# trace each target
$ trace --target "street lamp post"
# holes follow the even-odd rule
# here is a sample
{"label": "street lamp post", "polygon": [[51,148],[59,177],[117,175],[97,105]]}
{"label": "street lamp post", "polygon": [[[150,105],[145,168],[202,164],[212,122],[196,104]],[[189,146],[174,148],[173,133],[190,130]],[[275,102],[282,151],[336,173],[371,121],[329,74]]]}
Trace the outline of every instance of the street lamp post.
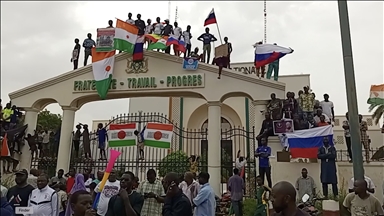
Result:
{"label": "street lamp post", "polygon": [[344,66],[345,82],[348,107],[349,122],[352,147],[353,164],[354,180],[364,180],[364,173],[362,152],[360,132],[360,126],[359,122],[356,89],[355,77],[353,61],[351,41],[349,20],[348,11],[347,0],[338,0],[339,17],[340,25],[342,46]]}

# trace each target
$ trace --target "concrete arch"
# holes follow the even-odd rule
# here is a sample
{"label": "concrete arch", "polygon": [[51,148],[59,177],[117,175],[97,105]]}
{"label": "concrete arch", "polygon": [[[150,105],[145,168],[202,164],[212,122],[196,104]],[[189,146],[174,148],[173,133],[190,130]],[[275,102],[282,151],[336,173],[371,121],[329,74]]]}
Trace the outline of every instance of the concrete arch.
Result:
{"label": "concrete arch", "polygon": [[[187,128],[192,129],[200,129],[203,124],[207,119],[208,113],[208,108],[206,104],[203,104],[192,112],[187,122]],[[232,127],[235,127],[243,125],[240,117],[236,111],[233,108],[226,104],[222,104],[221,109],[222,114],[220,115],[223,117],[230,123]]]}
{"label": "concrete arch", "polygon": [[32,108],[40,110],[42,110],[47,106],[53,103],[58,103],[55,99],[51,98],[43,98],[38,100],[33,103]]}
{"label": "concrete arch", "polygon": [[[138,92],[134,92],[120,93],[112,92],[108,94],[108,98],[105,100],[118,99],[128,98],[141,97],[183,97],[198,98],[206,100],[204,96],[198,93],[190,91],[181,91],[177,92],[167,91],[163,92],[159,91],[150,92],[150,93],[146,92],[142,93]],[[79,109],[85,104],[90,102],[99,101],[100,101],[100,98],[98,94],[87,94],[87,95],[79,97],[75,99],[70,103],[70,107],[75,107]]]}
{"label": "concrete arch", "polygon": [[253,101],[253,97],[251,96],[250,95],[250,94],[243,92],[232,92],[228,93],[222,96],[220,100],[222,102],[223,102],[227,99],[233,97],[243,97],[248,98]]}

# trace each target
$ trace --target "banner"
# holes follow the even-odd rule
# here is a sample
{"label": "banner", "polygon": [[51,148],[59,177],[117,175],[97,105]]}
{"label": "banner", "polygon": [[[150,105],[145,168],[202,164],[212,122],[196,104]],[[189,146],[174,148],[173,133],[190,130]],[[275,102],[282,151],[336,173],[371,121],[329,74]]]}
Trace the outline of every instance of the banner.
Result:
{"label": "banner", "polygon": [[283,119],[281,120],[273,121],[273,131],[275,135],[289,133],[293,133],[294,131],[294,127],[293,120],[291,119]]}
{"label": "banner", "polygon": [[199,61],[198,60],[194,58],[189,58],[187,57],[183,59],[183,69],[188,70],[196,70],[198,69],[198,65]]}
{"label": "banner", "polygon": [[115,28],[98,28],[97,31],[96,50],[98,52],[109,52],[114,50],[114,44]]}

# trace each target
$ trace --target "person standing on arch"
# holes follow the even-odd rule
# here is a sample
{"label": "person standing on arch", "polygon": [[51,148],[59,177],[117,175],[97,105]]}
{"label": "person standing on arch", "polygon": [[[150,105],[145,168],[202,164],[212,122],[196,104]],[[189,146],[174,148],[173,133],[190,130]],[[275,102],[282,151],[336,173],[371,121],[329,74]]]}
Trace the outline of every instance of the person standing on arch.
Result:
{"label": "person standing on arch", "polygon": [[87,37],[84,41],[83,44],[85,54],[84,57],[84,66],[86,66],[88,61],[89,56],[92,56],[92,48],[97,46],[96,45],[95,41],[92,39],[92,35],[93,34],[89,33],[88,32]]}
{"label": "person standing on arch", "polygon": [[75,46],[73,50],[72,55],[71,62],[73,62],[74,69],[72,70],[76,70],[78,67],[78,63],[80,51],[81,47],[79,43],[79,39],[77,38],[73,41],[75,42]]}
{"label": "person standing on arch", "polygon": [[203,42],[203,62],[209,64],[210,60],[211,48],[211,42],[214,42],[218,40],[213,35],[209,33],[210,31],[209,27],[205,28],[205,33],[204,33],[197,38],[198,40]]}
{"label": "person standing on arch", "polygon": [[227,60],[228,64],[228,68],[231,69],[230,64],[230,56],[233,50],[232,45],[232,43],[228,42],[228,37],[224,37],[224,41],[226,45],[227,43],[228,49],[228,54],[227,58],[228,58]]}

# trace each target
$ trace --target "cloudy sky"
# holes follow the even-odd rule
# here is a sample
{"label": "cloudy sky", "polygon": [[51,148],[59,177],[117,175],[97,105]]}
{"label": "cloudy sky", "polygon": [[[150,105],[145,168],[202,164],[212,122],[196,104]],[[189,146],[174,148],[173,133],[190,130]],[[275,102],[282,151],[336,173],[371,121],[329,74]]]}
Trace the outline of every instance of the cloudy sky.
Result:
{"label": "cloudy sky", "polygon": [[[107,2],[7,2],[1,1],[1,97],[4,102],[8,101],[8,93],[58,75],[71,70],[72,66],[70,59],[74,38],[85,39],[87,32],[95,34],[96,28],[106,26],[109,19],[119,18],[126,20],[128,12],[136,13],[141,13],[143,19],[154,19],[158,16],[162,18],[168,18],[168,2],[137,2],[131,1]],[[335,104],[336,114],[344,114],[347,110],[337,1],[299,2],[281,2],[273,1],[268,3],[268,41],[293,48],[296,52],[280,62],[281,74],[311,74],[311,87],[318,96],[328,93]],[[179,9],[178,16],[179,25],[184,29],[188,25],[192,25],[192,34],[196,36],[204,31],[203,23],[211,8],[215,9],[222,36],[228,36],[234,47],[232,62],[253,62],[254,56],[251,44],[263,38],[263,1],[241,2],[176,2],[172,1],[171,22],[174,21],[176,5]],[[368,114],[366,102],[370,85],[383,83],[383,2],[359,2],[349,1],[349,10],[358,100],[360,113]],[[95,119],[108,119],[114,115],[128,111],[128,99],[88,103],[76,113],[76,122],[89,123]],[[53,112],[62,113],[60,107],[55,103],[46,108]],[[212,26],[212,33],[217,36],[216,27]],[[193,39],[192,46],[202,45]]]}

